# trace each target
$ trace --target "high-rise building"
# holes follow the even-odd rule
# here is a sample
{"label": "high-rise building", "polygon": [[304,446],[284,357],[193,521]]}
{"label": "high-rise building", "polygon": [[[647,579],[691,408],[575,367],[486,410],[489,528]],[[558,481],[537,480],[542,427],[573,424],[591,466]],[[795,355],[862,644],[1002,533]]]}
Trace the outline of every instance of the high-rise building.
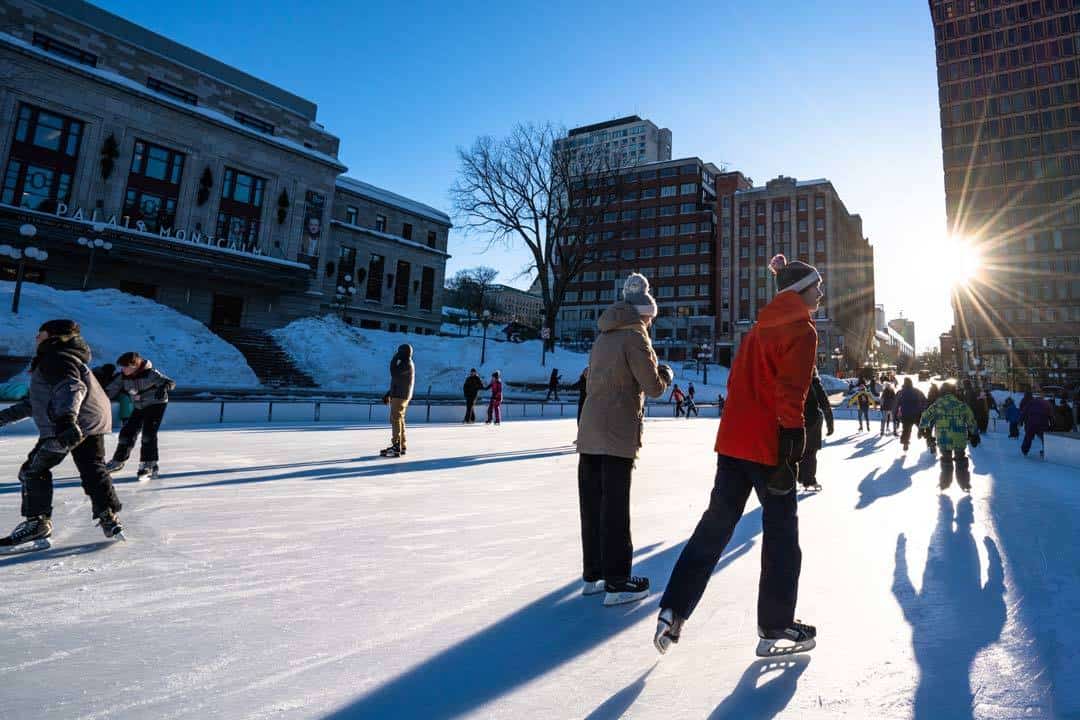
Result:
{"label": "high-rise building", "polygon": [[601,168],[617,168],[672,159],[672,134],[669,128],[660,128],[652,122],[635,115],[604,122],[582,126],[569,130],[567,136],[556,141],[554,147],[556,153],[569,151],[571,159],[579,166],[591,171]]}
{"label": "high-rise building", "polygon": [[983,372],[993,380],[1023,383],[1080,380],[1080,163],[1080,2],[1073,0],[930,0],[936,48],[947,216],[949,232],[967,238],[982,256],[982,270],[970,284],[956,288],[953,305],[963,372]]}
{"label": "high-rise building", "polygon": [[[831,182],[825,179],[800,181],[782,175],[763,186],[737,190],[721,199],[721,285],[726,277],[724,268],[731,268],[730,290],[722,296],[718,327],[719,357],[725,356],[724,344],[735,350],[763,307],[775,295],[775,284],[768,267],[771,257],[781,252],[790,260],[801,260],[815,265],[823,275],[825,296],[816,318],[819,341],[818,358],[820,367],[834,367],[833,355],[843,355],[842,366],[849,369],[862,365],[871,349],[875,329],[873,248],[863,233],[861,216],[848,212]],[[730,220],[724,212],[731,208]]]}
{"label": "high-rise building", "polygon": [[888,326],[899,332],[906,342],[910,344],[913,348],[916,347],[915,338],[915,328],[914,321],[902,317],[888,321]]}

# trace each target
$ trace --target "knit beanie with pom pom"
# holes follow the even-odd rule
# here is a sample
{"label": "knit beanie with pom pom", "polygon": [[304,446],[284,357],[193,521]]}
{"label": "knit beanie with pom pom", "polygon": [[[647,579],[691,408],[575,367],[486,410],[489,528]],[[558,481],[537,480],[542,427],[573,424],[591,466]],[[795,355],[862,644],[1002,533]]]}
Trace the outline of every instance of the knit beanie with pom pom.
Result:
{"label": "knit beanie with pom pom", "polygon": [[769,266],[776,278],[777,292],[793,291],[798,293],[822,281],[822,277],[816,268],[806,263],[797,260],[789,262],[783,254],[778,254],[771,259]]}
{"label": "knit beanie with pom pom", "polygon": [[640,316],[656,317],[658,310],[655,300],[649,292],[650,288],[648,281],[642,274],[632,273],[625,282],[623,290],[623,299],[628,303],[634,305]]}

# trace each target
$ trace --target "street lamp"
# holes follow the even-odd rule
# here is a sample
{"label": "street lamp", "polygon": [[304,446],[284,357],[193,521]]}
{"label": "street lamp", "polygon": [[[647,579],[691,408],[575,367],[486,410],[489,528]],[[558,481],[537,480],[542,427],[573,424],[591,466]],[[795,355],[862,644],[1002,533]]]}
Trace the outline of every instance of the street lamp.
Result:
{"label": "street lamp", "polygon": [[[82,285],[83,290],[87,289],[89,280],[94,266],[94,258],[97,250],[108,251],[112,249],[112,243],[104,240],[100,237],[91,239],[84,237],[79,237],[76,241],[78,245],[89,248],[90,252],[87,271],[86,271]],[[95,232],[99,232],[98,227],[100,226],[94,225]]]}
{"label": "street lamp", "polygon": [[[48,259],[48,252],[32,246],[27,246],[23,248],[15,247],[3,243],[0,247],[0,256],[5,256],[18,261],[15,289],[12,304],[12,313],[17,315],[21,294],[21,289],[25,272],[25,264],[28,259],[43,263]],[[22,224],[19,229],[19,233],[24,242],[29,242],[36,236],[37,228],[31,224]]]}
{"label": "street lamp", "polygon": [[339,309],[344,321],[346,309],[352,304],[352,298],[356,293],[356,288],[352,281],[352,277],[349,273],[342,277],[343,284],[336,287],[335,303]]}
{"label": "street lamp", "polygon": [[835,347],[830,358],[835,361],[836,367],[835,374],[837,378],[841,377],[841,362],[843,355],[840,347]]}
{"label": "street lamp", "polygon": [[486,342],[487,332],[491,319],[491,314],[490,310],[486,309],[482,312],[481,321],[483,328],[483,335],[481,365],[483,366],[486,360]]}

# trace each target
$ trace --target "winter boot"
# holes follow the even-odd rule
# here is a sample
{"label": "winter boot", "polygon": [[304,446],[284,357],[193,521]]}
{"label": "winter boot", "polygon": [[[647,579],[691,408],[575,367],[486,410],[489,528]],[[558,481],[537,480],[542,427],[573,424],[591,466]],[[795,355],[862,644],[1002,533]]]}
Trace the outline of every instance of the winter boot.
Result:
{"label": "winter boot", "polygon": [[816,647],[816,627],[795,620],[788,628],[766,630],[760,627],[758,629],[759,641],[756,653],[759,657],[773,657],[798,653],[806,652]]}
{"label": "winter boot", "polygon": [[939,489],[943,491],[947,489],[952,483],[954,468],[952,458],[945,455],[940,458],[940,466]]}
{"label": "winter boot", "polygon": [[683,618],[677,616],[673,610],[666,608],[661,610],[658,618],[656,631],[654,635],[654,645],[661,654],[665,654],[672,644],[678,643],[681,633],[681,629],[685,621]]}
{"label": "winter boot", "polygon": [[117,537],[122,540],[126,540],[123,534],[123,529],[118,515],[110,509],[106,509],[97,515],[98,524],[101,528],[106,538],[112,538]]}
{"label": "winter boot", "polygon": [[6,537],[0,539],[0,548],[25,549],[44,549],[51,546],[49,539],[52,530],[51,519],[47,516],[42,515],[27,518],[22,522]]}
{"label": "winter boot", "polygon": [[611,582],[605,582],[605,597],[603,603],[606,607],[637,601],[648,596],[649,586],[649,578],[639,577],[630,577],[623,581]]}
{"label": "winter boot", "polygon": [[956,458],[955,464],[957,485],[965,492],[970,492],[971,488],[971,480],[969,468],[969,459],[965,457]]}
{"label": "winter boot", "polygon": [[589,596],[599,594],[605,592],[605,581],[602,579],[593,581],[583,580],[582,589],[582,596]]}

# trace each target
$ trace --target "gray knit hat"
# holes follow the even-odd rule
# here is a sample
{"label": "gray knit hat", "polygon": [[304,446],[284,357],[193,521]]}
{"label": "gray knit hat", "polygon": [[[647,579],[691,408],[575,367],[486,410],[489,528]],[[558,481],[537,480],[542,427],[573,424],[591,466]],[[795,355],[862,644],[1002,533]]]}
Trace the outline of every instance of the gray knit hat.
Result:
{"label": "gray knit hat", "polygon": [[777,293],[788,291],[801,292],[820,282],[823,278],[815,267],[798,260],[789,262],[783,254],[777,254],[770,262],[769,268],[776,276]]}
{"label": "gray knit hat", "polygon": [[650,288],[648,280],[642,275],[638,273],[632,273],[625,282],[623,290],[623,299],[628,303],[634,305],[640,316],[657,317],[658,311],[655,300],[649,292]]}

